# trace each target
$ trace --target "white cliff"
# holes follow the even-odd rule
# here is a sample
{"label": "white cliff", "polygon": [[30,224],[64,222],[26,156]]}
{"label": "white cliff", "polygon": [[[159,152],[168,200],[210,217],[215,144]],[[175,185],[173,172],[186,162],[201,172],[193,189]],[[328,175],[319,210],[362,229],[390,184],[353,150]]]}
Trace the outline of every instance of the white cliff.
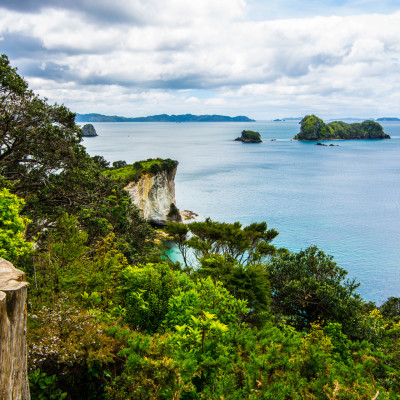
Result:
{"label": "white cliff", "polygon": [[148,172],[143,174],[137,182],[130,182],[125,188],[128,192],[133,202],[141,211],[144,218],[149,221],[156,224],[161,225],[168,221],[181,221],[181,216],[176,208],[175,191],[175,184],[174,180],[177,170],[177,166],[171,170],[162,170],[155,173]]}
{"label": "white cliff", "polygon": [[30,400],[27,372],[26,320],[26,304],[27,288],[28,284],[25,280],[25,274],[21,271],[14,268],[12,264],[0,257],[0,400]]}

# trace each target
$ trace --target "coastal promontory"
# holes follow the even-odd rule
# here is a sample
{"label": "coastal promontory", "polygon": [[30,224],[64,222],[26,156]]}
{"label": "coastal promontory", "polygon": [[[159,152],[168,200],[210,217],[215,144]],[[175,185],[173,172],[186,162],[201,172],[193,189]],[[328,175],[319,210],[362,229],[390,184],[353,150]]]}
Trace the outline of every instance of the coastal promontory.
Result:
{"label": "coastal promontory", "polygon": [[178,165],[177,161],[169,159],[161,159],[149,159],[137,162],[131,165],[127,164],[121,167],[113,168],[104,171],[104,174],[109,176],[114,179],[124,182],[126,190],[129,194],[133,203],[140,209],[142,217],[155,226],[163,226],[167,222],[180,222],[182,219],[176,204],[175,195],[175,184],[174,180]]}
{"label": "coastal promontory", "polygon": [[385,133],[382,127],[379,123],[372,120],[367,120],[361,123],[348,123],[341,121],[334,121],[327,124],[320,118],[314,115],[307,115],[300,122],[301,126],[300,133],[296,135],[294,139],[301,141],[312,141],[335,140],[366,139],[390,139],[390,136]]}
{"label": "coastal promontory", "polygon": [[246,143],[258,143],[262,142],[262,140],[259,132],[257,132],[249,130],[244,130],[241,132],[241,136],[235,139],[235,141],[240,141]]}

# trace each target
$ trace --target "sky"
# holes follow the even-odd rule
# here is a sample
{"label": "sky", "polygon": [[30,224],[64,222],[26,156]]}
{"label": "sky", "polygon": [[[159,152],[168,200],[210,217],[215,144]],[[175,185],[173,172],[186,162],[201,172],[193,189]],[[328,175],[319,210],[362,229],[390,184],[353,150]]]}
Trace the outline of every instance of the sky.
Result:
{"label": "sky", "polygon": [[400,0],[120,0],[0,0],[0,52],[8,56],[11,63],[28,82],[31,89],[51,103],[64,104],[76,113],[95,113],[133,117],[160,114],[200,114],[245,115],[258,120],[303,116],[312,113],[324,118],[361,118],[400,117]]}

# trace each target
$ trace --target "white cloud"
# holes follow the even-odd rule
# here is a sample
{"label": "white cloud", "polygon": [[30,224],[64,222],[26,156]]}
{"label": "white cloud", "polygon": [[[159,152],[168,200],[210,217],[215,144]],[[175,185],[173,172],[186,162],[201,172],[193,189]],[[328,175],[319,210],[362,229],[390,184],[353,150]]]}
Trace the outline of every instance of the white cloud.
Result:
{"label": "white cloud", "polygon": [[[113,2],[115,16],[126,14],[129,22],[121,17],[107,24],[101,24],[76,7],[51,9],[47,8],[35,13],[23,13],[3,9],[0,15],[0,35],[14,65],[18,66],[32,88],[53,101],[62,102],[77,111],[83,110],[122,114],[142,102],[142,109],[154,114],[175,107],[183,112],[213,113],[214,106],[232,116],[231,110],[259,118],[274,117],[268,109],[283,106],[289,115],[310,107],[332,110],[360,115],[364,112],[378,116],[390,107],[392,113],[400,113],[400,106],[391,102],[398,97],[392,94],[400,89],[399,62],[400,12],[384,15],[374,14],[251,21],[245,18],[246,6],[244,0],[206,0],[191,2],[185,0],[149,1],[132,0],[128,3],[120,1]],[[207,89],[210,93],[209,98],[203,99],[181,93],[183,89]],[[111,3],[101,0],[100,11],[104,18]]]}

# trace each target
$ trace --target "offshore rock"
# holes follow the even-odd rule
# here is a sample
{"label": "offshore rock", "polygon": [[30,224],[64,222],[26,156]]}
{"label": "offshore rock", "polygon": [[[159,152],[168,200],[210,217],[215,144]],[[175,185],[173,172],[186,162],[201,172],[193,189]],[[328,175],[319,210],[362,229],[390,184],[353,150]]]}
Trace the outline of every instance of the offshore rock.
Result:
{"label": "offshore rock", "polygon": [[86,124],[81,128],[84,137],[93,137],[98,136],[98,135],[93,125],[91,124]]}
{"label": "offshore rock", "polygon": [[14,268],[12,264],[0,257],[0,400],[30,400],[27,370],[26,322],[26,300],[28,283],[25,280],[25,273]]}
{"label": "offshore rock", "polygon": [[171,170],[162,170],[155,173],[144,173],[137,182],[130,182],[125,188],[128,192],[133,202],[141,211],[143,217],[155,226],[164,226],[167,221],[176,222],[180,222],[181,218],[179,211],[176,207],[175,192],[175,184],[174,180],[177,170],[177,166]]}
{"label": "offshore rock", "polygon": [[244,143],[261,143],[262,141],[261,137],[259,132],[257,132],[249,130],[244,130],[241,132],[241,136],[235,139],[235,141],[240,141]]}

